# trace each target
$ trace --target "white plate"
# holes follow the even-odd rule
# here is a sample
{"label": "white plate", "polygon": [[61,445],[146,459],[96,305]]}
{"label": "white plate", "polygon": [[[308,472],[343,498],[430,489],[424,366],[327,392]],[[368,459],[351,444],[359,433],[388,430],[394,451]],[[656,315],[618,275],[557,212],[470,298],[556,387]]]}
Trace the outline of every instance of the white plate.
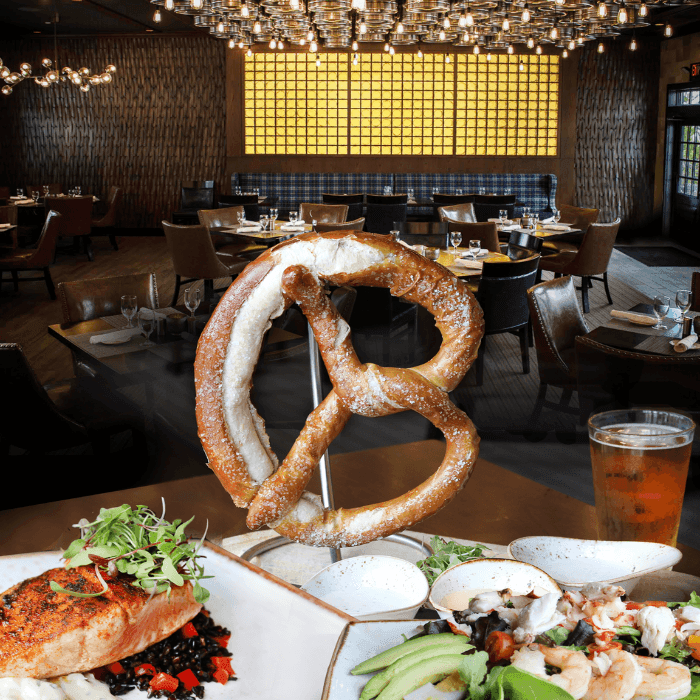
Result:
{"label": "white plate", "polygon": [[322,700],[357,700],[363,687],[374,674],[352,676],[349,671],[358,664],[382,651],[405,641],[402,635],[411,636],[420,631],[422,626],[428,620],[414,620],[412,621],[360,621],[349,623],[339,639],[329,666],[323,690]]}
{"label": "white plate", "polygon": [[[205,697],[211,700],[255,700],[279,698],[286,700],[312,700],[320,697],[327,669],[337,641],[345,626],[352,618],[234,555],[207,543],[203,551],[207,556],[203,563],[206,573],[216,577],[202,582],[212,595],[206,605],[216,623],[228,628],[232,634],[228,648],[233,653],[232,664],[239,680],[223,686],[216,683],[207,683]],[[59,552],[41,552],[28,554],[0,557],[0,591],[6,590],[15,583],[61,565]],[[134,690],[120,697],[136,700],[146,700],[146,693]]]}

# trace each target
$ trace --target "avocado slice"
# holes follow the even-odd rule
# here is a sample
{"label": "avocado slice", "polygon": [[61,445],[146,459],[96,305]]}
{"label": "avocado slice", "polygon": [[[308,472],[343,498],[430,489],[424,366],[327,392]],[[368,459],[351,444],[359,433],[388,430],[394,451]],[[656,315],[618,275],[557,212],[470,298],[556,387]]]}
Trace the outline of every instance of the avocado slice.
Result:
{"label": "avocado slice", "polygon": [[417,688],[428,683],[433,683],[453,673],[458,669],[464,658],[461,654],[447,654],[429,658],[410,667],[400,674],[396,675],[378,696],[376,700],[400,700]]}
{"label": "avocado slice", "polygon": [[462,635],[453,635],[452,639],[446,640],[441,644],[424,647],[403,656],[369,680],[364,687],[360,696],[360,700],[369,700],[379,694],[390,682],[394,677],[415,664],[435,656],[453,653],[461,653],[474,647],[468,644],[468,638]]}
{"label": "avocado slice", "polygon": [[446,640],[453,639],[456,635],[449,633],[440,633],[442,634],[427,635],[411,639],[403,643],[386,650],[375,656],[359,664],[351,670],[351,674],[356,675],[360,675],[376,671],[385,668],[401,657],[418,649],[442,643]]}

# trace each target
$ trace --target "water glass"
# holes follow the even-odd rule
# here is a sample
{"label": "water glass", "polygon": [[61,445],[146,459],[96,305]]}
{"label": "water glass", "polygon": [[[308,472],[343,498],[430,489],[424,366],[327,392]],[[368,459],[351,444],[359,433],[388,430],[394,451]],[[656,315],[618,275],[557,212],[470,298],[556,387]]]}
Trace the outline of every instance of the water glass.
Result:
{"label": "water glass", "polygon": [[38,201],[40,196],[40,192],[36,189],[34,189],[31,195],[32,199],[36,204]]}
{"label": "water glass", "polygon": [[133,328],[132,320],[136,313],[138,308],[137,305],[137,299],[136,295],[123,295],[121,298],[121,312],[128,321],[128,328]]}
{"label": "water glass", "polygon": [[384,186],[384,191],[383,189],[384,195],[392,195],[392,187],[390,186]]}
{"label": "water glass", "polygon": [[661,320],[667,315],[670,307],[670,297],[663,295],[657,295],[653,301],[653,312],[657,319],[657,323],[651,328],[658,330],[667,329],[667,326],[661,324]]}
{"label": "water glass", "polygon": [[535,213],[531,215],[531,229],[536,230],[539,223],[539,213]]}
{"label": "water glass", "polygon": [[81,185],[80,187],[79,185],[75,187],[75,195],[77,196],[81,196]]}
{"label": "water glass", "polygon": [[293,224],[297,223],[299,214],[296,210],[291,210],[289,213],[289,222]]}
{"label": "water glass", "polygon": [[245,214],[244,210],[236,212],[236,216],[237,222],[239,226],[243,224],[245,220]]}
{"label": "water glass", "polygon": [[389,234],[393,240],[398,242],[400,239],[400,233],[402,233],[398,230],[390,230]]}
{"label": "water glass", "polygon": [[680,324],[685,320],[685,314],[689,309],[693,301],[693,295],[691,290],[678,290],[676,294],[676,305],[681,312]]}
{"label": "water glass", "polygon": [[461,189],[456,189],[456,195],[458,196],[462,196],[463,194],[463,190]]}
{"label": "water glass", "polygon": [[480,195],[484,195],[486,194],[486,190],[485,187],[479,187],[478,190],[478,194]]}
{"label": "water glass", "polygon": [[16,193],[17,197],[22,197],[24,196],[24,192],[23,188],[17,188]]}
{"label": "water glass", "polygon": [[415,201],[415,193],[413,188],[408,188],[407,191],[407,196],[409,201]]}
{"label": "water glass", "polygon": [[561,214],[559,210],[557,209],[553,209],[553,214],[552,218],[555,223],[559,223],[559,222],[561,218]]}
{"label": "water glass", "polygon": [[506,210],[499,210],[499,218],[501,225],[505,225],[505,224],[508,219],[508,211]]}
{"label": "water glass", "polygon": [[276,208],[273,208],[269,209],[269,217],[271,230],[274,230],[275,221],[277,220],[278,216],[278,209]]}
{"label": "water glass", "polygon": [[508,196],[512,195],[512,189],[510,188],[504,188],[503,193],[503,194]]}
{"label": "water glass", "polygon": [[262,227],[262,231],[267,231],[270,220],[268,216],[266,215],[261,215],[260,218],[260,223]]}
{"label": "water glass", "polygon": [[432,190],[432,194],[434,195],[439,193],[439,187],[433,187]]}
{"label": "water glass", "polygon": [[454,254],[456,258],[457,255],[457,247],[461,244],[462,240],[462,235],[461,231],[455,230],[450,232],[450,238],[452,245],[454,249]]}
{"label": "water glass", "polygon": [[476,260],[477,256],[481,249],[481,244],[480,240],[473,239],[469,241],[469,252],[473,259]]}
{"label": "water glass", "polygon": [[440,255],[440,248],[427,246],[424,252],[424,256],[429,260],[433,261],[437,261]]}
{"label": "water glass", "polygon": [[50,188],[49,185],[43,185],[42,190],[43,188],[43,193],[44,197],[45,197],[49,196],[50,192]]}
{"label": "water glass", "polygon": [[254,187],[254,193],[259,199],[260,195],[260,189],[256,187],[255,189]]}
{"label": "water glass", "polygon": [[185,289],[184,298],[186,308],[190,311],[191,317],[194,320],[195,310],[199,307],[201,300],[201,290],[197,287],[190,287]]}
{"label": "water glass", "polygon": [[146,338],[145,342],[141,343],[141,347],[148,347],[156,345],[153,341],[150,341],[150,336],[155,327],[155,312],[151,309],[143,306],[138,312],[138,325],[142,332]]}

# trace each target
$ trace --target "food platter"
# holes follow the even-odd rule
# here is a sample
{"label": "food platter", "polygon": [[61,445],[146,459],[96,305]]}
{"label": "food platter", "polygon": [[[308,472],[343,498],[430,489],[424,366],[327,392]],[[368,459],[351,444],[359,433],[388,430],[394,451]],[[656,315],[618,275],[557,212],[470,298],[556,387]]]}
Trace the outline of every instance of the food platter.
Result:
{"label": "food platter", "polygon": [[[227,627],[232,632],[228,648],[232,653],[232,665],[239,680],[225,685],[210,683],[206,685],[205,699],[220,700],[234,698],[242,700],[283,697],[287,700],[308,700],[320,697],[326,673],[337,641],[347,623],[353,619],[255,566],[216,546],[205,543],[203,564],[207,575],[215,576],[202,583],[212,594],[206,606],[217,624]],[[0,591],[5,591],[15,583],[61,565],[60,552],[53,551],[0,557]],[[145,700],[147,693],[134,690],[120,697]]]}

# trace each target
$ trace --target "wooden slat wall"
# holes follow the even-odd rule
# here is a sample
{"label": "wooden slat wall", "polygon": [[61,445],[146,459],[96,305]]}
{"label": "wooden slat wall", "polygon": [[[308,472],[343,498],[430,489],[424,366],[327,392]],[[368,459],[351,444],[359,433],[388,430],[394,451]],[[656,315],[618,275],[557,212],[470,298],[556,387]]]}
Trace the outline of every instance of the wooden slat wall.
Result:
{"label": "wooden slat wall", "polygon": [[[104,197],[113,183],[126,189],[120,225],[126,227],[157,227],[179,206],[181,181],[212,179],[223,186],[225,167],[225,43],[206,37],[148,37],[62,38],[58,39],[59,63],[77,69],[85,65],[96,73],[112,62],[118,69],[113,83],[92,88],[86,95],[73,85],[63,84],[46,89],[27,81],[16,86],[11,96],[0,96],[0,183],[13,187],[58,182],[66,189],[79,184],[83,190]],[[53,57],[53,41],[28,39],[4,43],[2,60],[15,71],[24,60],[36,68],[44,56]]]}
{"label": "wooden slat wall", "polygon": [[628,39],[605,42],[605,53],[597,54],[597,42],[591,42],[581,50],[577,99],[576,179],[576,202],[578,206],[600,208],[600,221],[610,221],[619,216],[625,229],[642,230],[651,225],[653,214],[654,177],[657,129],[660,46],[652,37],[644,36],[644,49],[633,52],[628,49]]}

